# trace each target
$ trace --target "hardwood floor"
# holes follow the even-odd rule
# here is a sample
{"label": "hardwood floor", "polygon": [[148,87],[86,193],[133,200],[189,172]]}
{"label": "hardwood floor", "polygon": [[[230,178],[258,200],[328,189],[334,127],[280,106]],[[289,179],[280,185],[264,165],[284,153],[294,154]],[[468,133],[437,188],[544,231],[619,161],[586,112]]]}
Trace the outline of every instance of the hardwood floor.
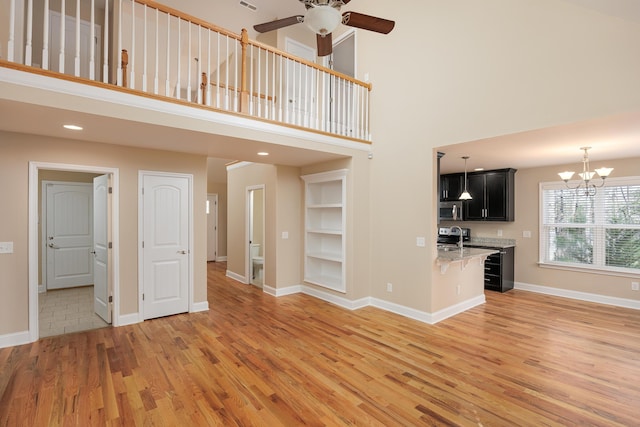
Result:
{"label": "hardwood floor", "polygon": [[213,263],[209,265],[209,312],[167,317],[135,325],[46,338],[29,345],[0,349],[0,426],[113,425],[205,426],[212,425],[315,426],[368,425],[558,426],[575,425],[602,426],[631,426],[640,424],[640,312],[517,291],[502,294],[487,292],[487,303],[431,327],[372,307],[351,312],[302,294],[274,298],[253,287],[224,278],[225,264]]}

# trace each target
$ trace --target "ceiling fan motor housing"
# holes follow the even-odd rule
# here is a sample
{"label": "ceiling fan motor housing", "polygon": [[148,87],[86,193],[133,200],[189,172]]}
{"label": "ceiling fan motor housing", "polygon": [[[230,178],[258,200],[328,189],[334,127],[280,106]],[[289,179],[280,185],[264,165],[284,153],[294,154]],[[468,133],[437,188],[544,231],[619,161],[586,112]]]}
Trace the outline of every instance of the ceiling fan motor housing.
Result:
{"label": "ceiling fan motor housing", "polygon": [[342,16],[338,9],[330,6],[316,6],[308,9],[303,22],[314,32],[323,36],[333,32],[342,21]]}

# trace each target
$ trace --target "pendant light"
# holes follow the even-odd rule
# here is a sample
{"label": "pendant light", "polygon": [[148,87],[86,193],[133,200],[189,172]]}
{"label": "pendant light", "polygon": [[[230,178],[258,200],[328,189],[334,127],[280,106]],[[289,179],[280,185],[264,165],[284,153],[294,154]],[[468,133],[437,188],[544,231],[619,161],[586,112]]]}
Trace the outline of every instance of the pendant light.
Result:
{"label": "pendant light", "polygon": [[465,163],[464,184],[464,191],[460,194],[459,199],[460,200],[470,200],[473,198],[470,194],[467,189],[467,161],[469,158],[469,156],[463,156],[462,159],[464,159]]}

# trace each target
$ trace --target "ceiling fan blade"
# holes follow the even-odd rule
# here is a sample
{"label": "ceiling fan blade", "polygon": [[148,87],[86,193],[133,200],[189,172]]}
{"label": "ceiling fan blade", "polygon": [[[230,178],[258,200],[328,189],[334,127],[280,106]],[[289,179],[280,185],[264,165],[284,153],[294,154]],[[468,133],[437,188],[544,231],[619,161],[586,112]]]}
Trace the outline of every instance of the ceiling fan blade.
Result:
{"label": "ceiling fan blade", "polygon": [[305,20],[303,15],[297,15],[286,18],[284,18],[260,24],[254,25],[254,29],[259,33],[263,33],[275,30],[296,24],[301,23]]}
{"label": "ceiling fan blade", "polygon": [[317,40],[317,55],[321,57],[328,55],[332,53],[332,34],[330,33],[324,36],[316,34]]}
{"label": "ceiling fan blade", "polygon": [[387,34],[392,31],[395,25],[394,21],[354,12],[346,12],[342,14],[343,18],[342,23],[345,25],[363,29],[380,33]]}

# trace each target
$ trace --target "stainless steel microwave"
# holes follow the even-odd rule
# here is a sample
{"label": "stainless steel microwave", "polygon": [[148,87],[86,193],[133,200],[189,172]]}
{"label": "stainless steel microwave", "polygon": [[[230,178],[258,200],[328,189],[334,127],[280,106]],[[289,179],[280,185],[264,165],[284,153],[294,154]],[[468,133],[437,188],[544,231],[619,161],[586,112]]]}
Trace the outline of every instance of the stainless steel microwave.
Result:
{"label": "stainless steel microwave", "polygon": [[440,220],[449,221],[460,221],[464,220],[463,213],[463,208],[462,201],[444,201],[439,203],[439,216]]}

